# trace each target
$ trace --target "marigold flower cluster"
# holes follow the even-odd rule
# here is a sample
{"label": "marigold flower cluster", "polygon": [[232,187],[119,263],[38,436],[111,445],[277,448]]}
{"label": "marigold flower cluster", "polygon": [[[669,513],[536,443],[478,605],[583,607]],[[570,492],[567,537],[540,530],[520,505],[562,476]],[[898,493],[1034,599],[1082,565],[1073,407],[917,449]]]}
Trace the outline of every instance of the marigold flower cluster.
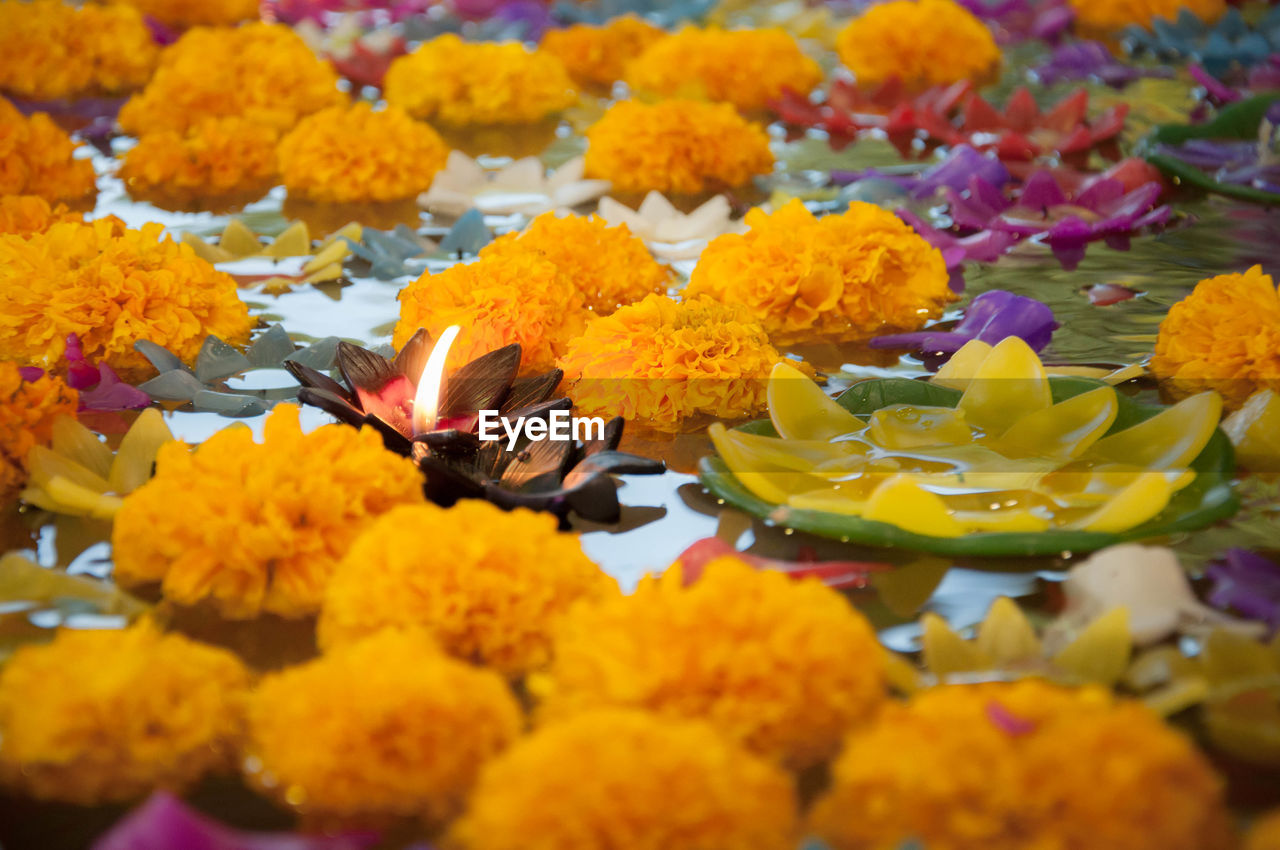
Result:
{"label": "marigold flower cluster", "polygon": [[683,100],[669,100],[650,105],[628,100],[615,103],[596,124],[586,131],[588,146],[585,158],[586,176],[610,180],[615,191],[695,194],[748,184],[753,176],[769,173],[775,163],[764,128],[743,118],[732,105]]}
{"label": "marigold flower cluster", "polygon": [[643,241],[633,236],[626,225],[611,226],[600,217],[570,215],[559,217],[552,211],[536,217],[524,231],[504,235],[482,250],[481,259],[502,257],[530,250],[549,260],[570,277],[585,298],[586,306],[599,315],[606,315],[651,293],[664,293],[673,278],[671,270],[655,261]]}
{"label": "marigold flower cluster", "polygon": [[1270,275],[1264,274],[1258,265],[1241,274],[1224,274],[1200,281],[1191,294],[1171,308],[1159,328],[1151,370],[1179,398],[1210,389],[1219,391],[1229,409],[1238,408],[1256,389],[1280,390],[1280,293]]}
{"label": "marigold flower cluster", "polygon": [[436,173],[445,166],[450,148],[431,127],[412,118],[402,109],[392,106],[377,111],[364,102],[348,107],[332,107],[307,117],[279,143],[279,167],[290,196],[321,202],[382,202],[414,197],[429,188]]}
{"label": "marigold flower cluster", "polygon": [[347,101],[337,87],[339,77],[329,64],[315,55],[307,44],[286,25],[254,23],[234,28],[196,27],[163,52],[155,76],[143,91],[133,96],[121,109],[118,121],[125,131],[136,136],[166,130],[182,132],[207,118],[235,116],[282,131],[291,130],[304,115]]}
{"label": "marigold flower cluster", "polygon": [[186,131],[162,130],[144,135],[126,155],[118,174],[131,190],[143,192],[225,194],[269,188],[276,173],[276,151],[279,135],[275,129],[238,116],[204,119]]}
{"label": "marigold flower cluster", "polygon": [[215,26],[229,26],[259,17],[259,0],[112,0],[116,3],[126,4],[137,9],[143,14],[174,27]]}
{"label": "marigold flower cluster", "polygon": [[[326,594],[317,632],[321,646],[329,650],[385,628],[421,626],[431,633],[448,654],[482,664],[514,677],[545,666],[551,657],[551,630],[574,602],[617,597],[617,585],[586,557],[576,536],[559,534],[554,517],[522,509],[506,512],[482,500],[467,500],[445,510],[432,506],[401,507],[388,513],[357,538],[337,568]],[[434,541],[430,547],[417,544],[425,538]]]}
{"label": "marigold flower cluster", "polygon": [[161,631],[147,620],[123,630],[60,630],[51,644],[25,646],[17,650],[0,673],[0,776],[33,797],[85,805],[132,800],[156,788],[180,791],[210,771],[230,768],[242,736],[248,670],[232,653]]}
{"label": "marigold flower cluster", "polygon": [[576,102],[577,94],[568,73],[559,59],[549,53],[530,50],[518,42],[488,43],[465,42],[453,34],[445,34],[423,44],[417,50],[392,62],[385,79],[384,90],[388,103],[401,107],[416,118],[436,120],[449,125],[532,123],[564,110]]}
{"label": "marigold flower cluster", "polygon": [[767,333],[744,308],[701,296],[678,301],[655,293],[608,316],[593,318],[582,335],[572,339],[559,363],[571,394],[584,415],[621,415],[665,431],[678,431],[686,420],[703,414],[722,419],[739,419],[761,409],[765,403],[765,386],[770,371],[782,357],[769,341]]}
{"label": "marigold flower cluster", "polygon": [[700,577],[688,585],[678,564],[660,577],[644,579],[634,594],[573,608],[557,632],[553,665],[535,687],[542,697],[541,718],[555,720],[592,708],[616,706],[647,709],[663,716],[706,720],[725,736],[770,759],[801,769],[831,757],[847,729],[870,718],[887,696],[880,648],[869,624],[844,598],[815,580],[797,581],[778,572],[758,570],[733,557],[709,563]]}
{"label": "marigold flower cluster", "polygon": [[47,230],[53,224],[63,222],[79,222],[83,220],[82,214],[70,211],[62,203],[52,207],[44,198],[37,195],[0,195],[0,234],[13,234],[24,237]]}
{"label": "marigold flower cluster", "polygon": [[107,363],[127,380],[141,379],[153,369],[133,347],[136,340],[149,340],[169,349],[187,362],[193,362],[205,338],[212,334],[232,343],[246,343],[252,326],[246,306],[239,298],[234,280],[195,255],[191,247],[162,237],[163,225],[149,222],[140,230],[128,230],[116,219],[105,219],[84,223],[60,223],[29,237],[0,234],[0,358],[52,367],[62,358],[68,333],[78,334],[87,360]]}
{"label": "marigold flower cluster", "polygon": [[702,29],[690,26],[653,44],[626,67],[626,79],[632,90],[669,97],[685,97],[730,103],[742,110],[761,110],[788,89],[803,95],[808,93],[822,81],[823,75],[818,63],[804,54],[794,37],[781,28],[740,30]]}
{"label": "marigold flower cluster", "polygon": [[483,764],[516,739],[523,724],[519,706],[501,676],[445,656],[425,632],[387,630],[303,665],[266,677],[250,699],[249,714],[249,781],[306,814],[340,822],[379,825],[391,818],[421,818],[438,825],[458,812]]}
{"label": "marigold flower cluster", "polygon": [[26,458],[32,447],[49,444],[54,420],[61,415],[75,416],[78,408],[78,394],[57,377],[46,374],[33,381],[24,380],[18,365],[7,361],[0,361],[0,505],[7,505],[18,493],[27,478]]}
{"label": "marigold flower cluster", "polygon": [[1099,36],[1111,35],[1128,26],[1135,25],[1149,29],[1158,17],[1171,22],[1176,20],[1181,10],[1186,9],[1208,24],[1213,23],[1224,14],[1228,7],[1226,0],[1068,0],[1070,8],[1075,12],[1077,27],[1084,33]]}
{"label": "marigold flower cluster", "polygon": [[686,289],[687,295],[707,295],[722,301],[741,304],[777,339],[787,340],[815,333],[861,339],[890,329],[913,330],[940,314],[943,305],[954,299],[942,254],[892,212],[870,203],[853,202],[845,213],[815,217],[795,198],[772,214],[753,208],[744,219],[749,232],[718,236],[703,252]]}
{"label": "marigold flower cluster", "polygon": [[508,344],[520,343],[523,354],[521,373],[538,373],[554,368],[558,358],[566,351],[569,340],[581,334],[590,315],[586,309],[582,292],[566,272],[549,260],[533,252],[514,252],[465,264],[456,265],[436,274],[425,273],[399,293],[400,317],[394,330],[393,345],[399,350],[419,328],[426,328],[434,339],[454,323],[463,328],[450,351],[450,363],[456,366]]}
{"label": "marigold flower cluster", "polygon": [[915,90],[970,79],[981,79],[994,73],[1001,61],[1000,51],[990,31],[982,21],[954,0],[891,0],[873,6],[847,25],[837,36],[837,51],[841,60],[853,73],[859,86],[873,86],[895,79]]}
{"label": "marigold flower cluster", "polygon": [[567,28],[547,30],[540,44],[540,50],[559,58],[575,82],[583,86],[606,87],[622,78],[628,62],[637,57],[648,47],[665,36],[664,31],[632,13],[613,18],[603,25],[576,24]]}
{"label": "marigold flower cluster", "polygon": [[21,115],[7,100],[0,98],[0,196],[17,195],[37,195],[51,202],[64,201],[70,203],[85,201],[96,192],[96,178],[91,161],[74,157],[78,145],[44,113],[37,113],[28,118]]}
{"label": "marigold flower cluster", "polygon": [[73,5],[62,0],[0,0],[0,91],[31,99],[52,99],[123,93],[145,85],[154,69],[159,51],[141,14],[135,8],[90,3]]}
{"label": "marigold flower cluster", "polygon": [[789,850],[797,845],[795,792],[791,780],[782,770],[751,755],[724,739],[713,726],[699,722],[673,721],[639,711],[605,710],[590,712],[534,732],[491,763],[482,773],[465,815],[451,834],[451,845],[468,850],[611,850],[615,848],[684,848],[706,850]]}
{"label": "marigold flower cluster", "polygon": [[165,597],[182,606],[208,602],[226,618],[253,618],[265,612],[293,618],[317,613],[330,575],[353,541],[373,520],[398,505],[423,503],[421,476],[411,461],[386,450],[376,432],[331,425],[303,434],[295,405],[278,405],[267,420],[263,443],[255,443],[248,428],[221,430],[193,451],[183,443],[168,443],[159,450],[154,478],[125,498],[112,530],[116,581],[127,586],[159,582]]}
{"label": "marigold flower cluster", "polygon": [[812,810],[812,830],[835,850],[894,847],[910,839],[958,850],[1013,850],[1030,846],[1050,846],[1064,850],[1226,850],[1231,844],[1221,781],[1190,740],[1163,724],[1159,717],[1138,702],[1117,699],[1099,686],[1065,689],[1036,679],[1010,683],[946,686],[927,690],[905,705],[889,706],[872,727],[853,732],[835,766],[831,788]]}

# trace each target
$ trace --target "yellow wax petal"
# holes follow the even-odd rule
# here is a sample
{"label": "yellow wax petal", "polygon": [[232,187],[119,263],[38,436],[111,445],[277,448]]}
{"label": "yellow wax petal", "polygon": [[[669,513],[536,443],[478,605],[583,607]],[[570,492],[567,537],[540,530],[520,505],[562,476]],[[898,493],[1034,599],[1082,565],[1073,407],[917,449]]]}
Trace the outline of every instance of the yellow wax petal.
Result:
{"label": "yellow wax petal", "polygon": [[811,472],[819,465],[827,461],[843,459],[855,455],[864,456],[868,448],[865,444],[854,441],[840,441],[836,442],[805,440],[788,440],[721,428],[723,432],[722,439],[737,444],[740,456],[757,458],[760,462],[802,472]]}
{"label": "yellow wax petal", "polygon": [[71,416],[59,416],[52,425],[52,438],[51,443],[53,451],[80,465],[104,479],[109,476],[112,459],[111,449],[91,431]]}
{"label": "yellow wax petal", "polygon": [[771,419],[780,437],[797,440],[825,440],[862,430],[865,426],[861,420],[835,402],[812,380],[790,365],[780,362],[774,366],[767,384],[767,399]]}
{"label": "yellow wax petal", "polygon": [[962,391],[966,389],[970,381],[992,350],[992,345],[976,339],[968,342],[949,358],[947,362],[941,366],[935,375],[930,379],[930,383]]}
{"label": "yellow wax petal", "polygon": [[1006,430],[994,447],[1009,457],[1041,457],[1065,460],[1077,457],[1098,440],[1112,426],[1118,411],[1118,403],[1115,390],[1108,386],[1083,393],[1025,416]]}
{"label": "yellow wax petal", "polygon": [[182,242],[192,248],[196,255],[210,263],[214,264],[232,261],[236,258],[227,251],[217,246],[212,245],[202,238],[190,233],[183,233],[181,238]]}
{"label": "yellow wax petal", "polygon": [[112,519],[123,503],[119,497],[86,487],[58,475],[46,483],[44,489],[48,496],[58,504],[59,512],[86,516],[96,519]]}
{"label": "yellow wax petal", "polygon": [[994,601],[986,617],[979,627],[975,643],[978,650],[990,658],[998,666],[1041,658],[1042,647],[1033,627],[1017,604],[1007,597],[1001,596]]}
{"label": "yellow wax petal", "polygon": [[47,490],[49,482],[56,478],[63,478],[78,485],[101,493],[107,491],[109,483],[106,479],[74,461],[46,447],[37,445],[30,450],[27,456],[28,477],[32,483]]}
{"label": "yellow wax petal", "polygon": [[940,537],[955,537],[964,534],[964,528],[955,520],[941,497],[922,488],[907,475],[897,475],[879,486],[868,500],[864,514],[865,518],[892,524],[911,532]]}
{"label": "yellow wax petal", "polygon": [[1124,682],[1131,690],[1139,692],[1147,691],[1159,685],[1168,684],[1179,678],[1201,675],[1201,660],[1188,658],[1175,646],[1158,646],[1147,649],[1134,658],[1124,676]]}
{"label": "yellow wax petal", "polygon": [[287,277],[279,276],[274,276],[260,281],[259,286],[262,293],[273,295],[279,295],[292,291],[294,286],[298,281]]}
{"label": "yellow wax petal", "polygon": [[995,346],[974,374],[957,406],[965,412],[967,421],[992,436],[999,436],[1017,421],[1032,413],[1049,407],[1053,401],[1045,370],[1035,352],[1020,337],[1010,336]]}
{"label": "yellow wax petal", "polygon": [[110,490],[120,495],[126,495],[151,479],[153,466],[160,446],[174,439],[159,410],[149,408],[144,410],[123,438],[112,467],[109,482]]}
{"label": "yellow wax petal", "polygon": [[309,275],[334,264],[340,264],[350,253],[350,247],[344,242],[340,240],[331,243],[317,252],[315,256],[304,264],[303,271]]}
{"label": "yellow wax petal", "polygon": [[1116,462],[1137,465],[1153,470],[1186,467],[1198,456],[1215,431],[1222,411],[1222,399],[1216,392],[1208,391],[1188,398],[1141,423],[1103,438],[1094,444],[1088,455]]}
{"label": "yellow wax petal", "polygon": [[227,225],[223,232],[219,241],[219,247],[236,258],[241,258],[256,255],[263,252],[263,247],[257,235],[251,230],[238,218],[233,218]]}
{"label": "yellow wax petal", "polygon": [[900,693],[908,695],[913,694],[923,688],[924,684],[920,673],[910,661],[895,652],[884,650],[884,669],[887,681],[892,689]]}
{"label": "yellow wax petal", "polygon": [[275,259],[307,255],[311,253],[311,240],[307,226],[304,221],[296,221],[280,234],[275,239],[265,251],[266,255]]}
{"label": "yellow wax petal", "polygon": [[1132,650],[1132,640],[1129,630],[1127,609],[1120,607],[1107,612],[1092,622],[1066,647],[1054,659],[1055,666],[1087,681],[1110,685],[1118,682],[1128,666]]}
{"label": "yellow wax petal", "polygon": [[1236,461],[1249,470],[1269,472],[1280,471],[1280,395],[1268,388],[1253,393],[1241,408],[1226,418],[1221,427],[1236,448]]}
{"label": "yellow wax petal", "polygon": [[945,676],[950,674],[988,670],[992,667],[992,660],[974,645],[953,631],[943,618],[933,613],[927,613],[920,619],[923,629],[922,642],[923,658],[926,669],[939,676]]}
{"label": "yellow wax petal", "polygon": [[1158,515],[1167,505],[1175,489],[1173,484],[1165,474],[1160,472],[1142,472],[1136,474],[1135,480],[1115,495],[1105,504],[1087,516],[1070,526],[1082,530],[1114,533],[1128,530]]}
{"label": "yellow wax petal", "polygon": [[343,276],[343,268],[341,262],[335,262],[321,268],[307,275],[304,279],[306,283],[319,283],[336,280]]}
{"label": "yellow wax petal", "polygon": [[862,516],[865,511],[867,494],[861,491],[858,483],[830,485],[824,488],[790,495],[787,500],[788,505],[797,509],[821,511],[851,516]]}
{"label": "yellow wax petal", "polygon": [[1169,717],[1195,705],[1204,702],[1209,694],[1209,683],[1201,676],[1185,676],[1177,679],[1164,686],[1146,693],[1142,698],[1142,702],[1152,710],[1164,717]]}
{"label": "yellow wax petal", "polygon": [[792,470],[774,463],[763,461],[757,456],[743,450],[740,444],[727,436],[728,432],[722,423],[713,423],[707,430],[719,455],[741,483],[757,497],[776,504],[786,504],[790,495],[820,488],[825,485],[821,478]]}
{"label": "yellow wax petal", "polygon": [[925,478],[931,485],[966,488],[975,491],[1031,490],[1043,476],[1057,468],[1058,462],[1046,459],[1031,458],[1023,459],[1010,459],[986,446],[975,443],[955,446],[933,447],[908,455],[891,455],[904,470],[919,468],[916,464],[926,460],[951,465],[949,477],[931,474]]}
{"label": "yellow wax petal", "polygon": [[953,514],[954,519],[969,533],[1014,533],[1037,532],[1048,530],[1050,525],[1049,520],[1026,509],[1002,508],[997,511],[984,512],[968,511],[958,511]]}
{"label": "yellow wax petal", "polygon": [[871,415],[868,434],[873,441],[881,446],[892,449],[907,449],[932,446],[962,444],[972,441],[972,433],[965,421],[964,412],[955,409],[942,407],[893,404],[877,410]]}
{"label": "yellow wax petal", "polygon": [[1213,630],[1205,641],[1202,652],[1202,667],[1211,685],[1273,677],[1280,673],[1276,665],[1276,660],[1268,647],[1254,639],[1223,628]]}

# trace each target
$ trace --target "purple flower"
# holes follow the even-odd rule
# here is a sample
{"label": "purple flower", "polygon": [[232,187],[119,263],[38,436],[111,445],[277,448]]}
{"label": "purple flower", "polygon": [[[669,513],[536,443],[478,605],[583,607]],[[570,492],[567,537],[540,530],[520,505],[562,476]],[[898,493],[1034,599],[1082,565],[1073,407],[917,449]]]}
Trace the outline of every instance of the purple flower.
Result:
{"label": "purple flower", "polygon": [[1280,99],[1268,109],[1261,126],[1258,140],[1222,139],[1190,139],[1179,145],[1160,144],[1155,147],[1154,154],[1172,158],[1206,172],[1211,180],[1217,183],[1246,187],[1280,195]]}
{"label": "purple flower", "polygon": [[900,186],[916,199],[929,198],[942,189],[949,188],[959,191],[967,187],[970,176],[976,176],[993,185],[1002,187],[1012,179],[1008,170],[996,156],[983,154],[965,143],[955,147],[945,159],[917,175],[902,176],[883,173],[873,168],[860,172],[833,170],[830,176],[833,183],[843,185],[870,178],[888,180]]}
{"label": "purple flower", "polygon": [[1249,618],[1265,622],[1273,631],[1280,627],[1280,565],[1256,553],[1240,548],[1231,548],[1225,554],[1223,560],[1210,565],[1205,573],[1214,585],[1208,597],[1209,604],[1222,609],[1231,609]]}
{"label": "purple flower", "polygon": [[905,221],[921,236],[941,253],[950,275],[950,288],[955,292],[962,292],[964,288],[963,267],[966,262],[993,262],[1017,242],[1017,238],[1012,234],[986,230],[964,236],[958,236],[941,229],[934,227],[908,209],[897,210],[897,215]]}
{"label": "purple flower", "polygon": [[27,382],[33,382],[38,380],[45,375],[45,371],[41,367],[28,366],[24,367],[19,367],[19,375],[22,381]]}
{"label": "purple flower", "polygon": [[79,391],[80,410],[113,411],[142,408],[151,404],[151,398],[147,393],[122,381],[111,366],[101,363],[96,366],[89,364],[84,355],[82,346],[77,335],[73,333],[67,336],[65,354],[68,361],[68,371],[67,382],[70,387]]}
{"label": "purple flower", "polygon": [[960,4],[987,23],[1000,43],[1007,44],[1032,39],[1056,43],[1071,25],[1075,14],[1064,0],[959,0]]}
{"label": "purple flower", "polygon": [[1116,58],[1104,44],[1096,41],[1080,41],[1061,45],[1054,50],[1048,61],[1032,70],[1033,77],[1043,85],[1050,86],[1062,82],[1073,81],[1096,80],[1115,88],[1122,88],[1142,77],[1172,78],[1175,74],[1169,67],[1139,68],[1127,64]]}
{"label": "purple flower", "polygon": [[1001,290],[994,290],[979,295],[969,306],[963,319],[949,331],[927,330],[918,332],[881,336],[871,339],[870,346],[874,348],[910,348],[929,354],[955,352],[968,342],[975,339],[993,345],[1010,336],[1020,336],[1033,350],[1040,351],[1048,344],[1053,333],[1059,326],[1051,309],[1045,304],[1035,299]]}

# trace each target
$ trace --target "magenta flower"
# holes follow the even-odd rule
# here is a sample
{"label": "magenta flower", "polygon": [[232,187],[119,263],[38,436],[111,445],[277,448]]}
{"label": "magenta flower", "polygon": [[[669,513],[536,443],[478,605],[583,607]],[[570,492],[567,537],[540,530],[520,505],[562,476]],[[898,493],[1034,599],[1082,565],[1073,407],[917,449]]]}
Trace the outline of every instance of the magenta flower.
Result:
{"label": "magenta flower", "polygon": [[1053,333],[1059,326],[1050,307],[1035,299],[1002,290],[994,290],[982,294],[975,298],[966,311],[964,318],[950,330],[927,329],[923,331],[874,337],[870,342],[871,348],[903,348],[914,349],[926,354],[949,354],[959,350],[965,344],[975,339],[993,345],[1010,336],[1020,336],[1033,350],[1040,351],[1048,344]]}
{"label": "magenta flower", "polygon": [[67,336],[65,354],[68,361],[67,385],[79,391],[80,410],[114,411],[142,408],[151,404],[151,398],[147,393],[122,381],[112,368],[104,362],[94,366],[85,359],[82,346],[77,335],[73,333]]}

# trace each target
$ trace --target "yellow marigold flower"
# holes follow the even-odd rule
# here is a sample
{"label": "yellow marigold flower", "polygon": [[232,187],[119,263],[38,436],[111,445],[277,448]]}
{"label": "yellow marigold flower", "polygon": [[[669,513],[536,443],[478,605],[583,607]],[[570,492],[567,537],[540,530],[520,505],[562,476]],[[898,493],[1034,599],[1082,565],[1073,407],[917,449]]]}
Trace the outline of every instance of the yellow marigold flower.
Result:
{"label": "yellow marigold flower", "polygon": [[653,294],[610,315],[591,320],[583,334],[571,340],[560,362],[570,392],[584,415],[623,416],[665,431],[679,431],[686,419],[702,415],[723,419],[739,419],[764,407],[766,379],[781,356],[769,341],[767,333],[744,308],[705,297],[691,298],[678,302],[666,296]]}
{"label": "yellow marigold flower", "polygon": [[171,26],[184,28],[196,26],[230,26],[259,16],[259,0],[111,0],[111,2],[126,4],[153,18]]}
{"label": "yellow marigold flower", "polygon": [[119,123],[130,134],[138,136],[163,130],[184,131],[206,118],[236,116],[283,131],[291,130],[303,116],[348,100],[337,88],[338,76],[330,65],[315,55],[307,44],[286,25],[254,23],[234,28],[194,27],[163,52],[155,76],[143,91],[133,96],[119,112]]}
{"label": "yellow marigold flower", "polygon": [[25,381],[17,364],[0,360],[0,506],[8,505],[18,493],[27,478],[27,455],[34,446],[48,444],[52,436],[53,422],[60,415],[75,416],[78,408],[78,394],[57,377],[46,374],[33,381]]}
{"label": "yellow marigold flower", "polygon": [[690,26],[653,44],[626,67],[626,80],[633,90],[669,97],[677,96],[731,103],[741,110],[762,110],[786,88],[805,95],[821,82],[823,75],[818,63],[804,54],[794,37],[779,28],[726,31],[718,28],[703,29]]}
{"label": "yellow marigold flower", "polygon": [[585,160],[586,176],[612,181],[614,191],[695,194],[748,184],[753,176],[768,173],[775,163],[764,128],[741,117],[732,105],[670,99],[651,105],[629,100],[616,103],[586,133],[588,144]]}
{"label": "yellow marigold flower", "polygon": [[112,529],[116,580],[123,585],[159,582],[166,597],[183,606],[210,601],[226,618],[252,618],[264,612],[292,618],[316,613],[332,571],[353,540],[375,519],[397,505],[423,503],[421,476],[411,461],[386,450],[376,432],[333,425],[302,433],[296,405],[278,405],[267,420],[263,443],[256,443],[246,428],[221,430],[193,451],[183,443],[166,443],[158,453],[155,477],[126,497]]}
{"label": "yellow marigold flower", "polygon": [[246,305],[239,299],[234,280],[194,254],[190,246],[161,237],[163,225],[151,223],[138,230],[126,230],[118,220],[105,219],[84,223],[60,223],[32,236],[0,235],[0,358],[54,367],[63,355],[67,334],[78,333],[87,359],[108,363],[127,380],[141,378],[154,370],[132,345],[141,338],[165,346],[187,362],[193,362],[206,336],[212,333],[231,343],[247,342],[251,325]]}
{"label": "yellow marigold flower", "polygon": [[49,201],[83,202],[96,193],[96,178],[91,161],[73,156],[79,146],[44,113],[37,113],[28,118],[21,115],[7,100],[0,98],[0,195],[38,195]]}
{"label": "yellow marigold flower", "polygon": [[416,121],[395,105],[375,112],[367,102],[348,107],[332,107],[308,117],[282,140],[279,150],[280,171],[290,195],[320,202],[343,202],[390,201],[414,197],[429,188],[436,173],[444,167],[450,148],[430,126]]}
{"label": "yellow marigold flower", "polygon": [[1258,819],[1249,830],[1243,844],[1243,850],[1280,850],[1280,810],[1272,810]]}
{"label": "yellow marigold flower", "polygon": [[755,208],[746,215],[747,234],[724,234],[708,244],[692,274],[686,294],[705,294],[722,301],[742,304],[776,338],[787,340],[819,333],[849,338],[865,338],[884,331],[920,328],[928,318],[939,316],[943,305],[954,299],[942,254],[894,214],[871,203],[853,202],[846,213],[816,218],[795,198],[773,214]]}
{"label": "yellow marigold flower", "polygon": [[920,88],[985,77],[994,73],[1001,61],[1000,51],[991,33],[981,20],[953,0],[892,0],[872,6],[846,26],[837,36],[837,50],[841,60],[854,74],[859,85],[872,86],[897,78],[910,87]]}
{"label": "yellow marigold flower", "polygon": [[276,173],[276,148],[279,133],[274,129],[237,116],[204,119],[183,133],[175,130],[163,130],[144,135],[125,156],[119,175],[132,191],[169,193],[174,192],[215,195],[269,188]]}
{"label": "yellow marigold flower", "polygon": [[415,51],[393,61],[385,77],[384,90],[388,103],[403,108],[416,118],[437,120],[448,125],[533,123],[571,106],[578,97],[564,65],[552,54],[530,50],[518,42],[464,42],[455,34],[444,34],[424,43]]}
{"label": "yellow marigold flower", "polygon": [[614,850],[618,848],[679,848],[683,850],[789,850],[797,844],[795,793],[791,779],[777,767],[756,758],[721,737],[712,726],[701,722],[673,721],[639,711],[607,710],[588,713],[540,730],[519,742],[483,770],[465,815],[452,832],[450,845],[465,850]]}
{"label": "yellow marigold flower", "polygon": [[230,768],[243,731],[244,702],[249,676],[245,667],[231,652],[199,644],[177,634],[164,634],[147,620],[123,630],[60,630],[51,644],[21,647],[0,672],[0,772],[8,783],[35,797],[85,805],[131,800],[157,788],[180,791],[210,771]]}
{"label": "yellow marigold flower", "polygon": [[458,812],[483,765],[518,736],[523,721],[516,701],[502,677],[445,656],[425,632],[388,630],[304,664],[267,677],[250,699],[247,776],[256,786],[319,820],[376,824],[397,818],[421,818],[438,825]]}
{"label": "yellow marigold flower", "polygon": [[541,41],[540,50],[559,58],[575,81],[584,86],[608,86],[622,78],[628,62],[638,56],[649,46],[665,36],[664,31],[634,14],[617,16],[603,25],[576,24],[566,28],[548,30]]}
{"label": "yellow marigold flower", "polygon": [[0,234],[13,234],[24,236],[42,232],[55,223],[82,221],[82,214],[69,211],[63,204],[52,206],[44,198],[36,195],[5,195],[0,198]]}
{"label": "yellow marigold flower", "polygon": [[51,99],[122,93],[140,87],[148,80],[155,66],[159,51],[141,14],[134,8],[94,4],[75,5],[57,0],[0,0],[0,90],[26,98]]}
{"label": "yellow marigold flower", "polygon": [[1069,5],[1075,11],[1077,28],[1086,33],[1102,36],[1112,34],[1130,25],[1136,25],[1149,29],[1157,17],[1173,22],[1182,9],[1186,9],[1208,23],[1212,23],[1224,14],[1228,6],[1226,0],[1069,0]]}
{"label": "yellow marigold flower", "polygon": [[[545,666],[551,656],[551,629],[575,601],[617,597],[617,585],[586,557],[576,536],[558,533],[555,517],[522,509],[506,512],[484,501],[468,499],[447,510],[431,506],[404,507],[389,512],[357,538],[336,569],[326,594],[317,634],[324,649],[343,645],[387,627],[424,626],[446,651],[462,659],[485,664],[513,677]],[[424,538],[433,541],[429,547],[419,545]]]}
{"label": "yellow marigold flower", "polygon": [[613,706],[643,708],[664,716],[706,719],[722,734],[763,755],[798,768],[815,764],[833,755],[848,728],[869,719],[886,697],[882,653],[870,624],[840,595],[812,579],[796,581],[780,573],[756,569],[733,557],[712,561],[698,579],[688,586],[678,564],[660,577],[643,579],[635,594],[572,608],[556,634],[552,667],[532,688],[542,696],[542,718],[554,720],[592,708]]}
{"label": "yellow marigold flower", "polygon": [[549,371],[566,349],[568,341],[583,332],[588,316],[582,292],[566,272],[534,252],[513,252],[451,267],[437,274],[426,273],[399,293],[400,318],[394,330],[393,345],[399,350],[419,328],[426,328],[434,339],[455,323],[463,327],[451,350],[450,363],[456,366],[510,343],[521,343],[523,354],[521,373],[528,374]]}
{"label": "yellow marigold flower", "polygon": [[812,812],[812,830],[836,850],[895,847],[910,839],[955,850],[1024,850],[1029,846],[1077,850],[1224,850],[1231,845],[1221,782],[1192,743],[1139,703],[1116,698],[1098,686],[1067,690],[1036,679],[1010,683],[946,686],[925,691],[906,705],[888,707],[873,726],[853,733],[835,766],[831,787]]}
{"label": "yellow marigold flower", "polygon": [[1173,306],[1159,328],[1151,370],[1179,398],[1210,389],[1219,391],[1230,409],[1238,408],[1256,389],[1280,390],[1280,293],[1270,277],[1258,265],[1241,274],[1224,274],[1200,281],[1190,295]]}
{"label": "yellow marigold flower", "polygon": [[569,215],[560,218],[552,211],[536,217],[525,230],[504,235],[482,250],[479,256],[483,259],[509,256],[521,252],[533,252],[549,260],[566,273],[585,297],[587,307],[599,315],[606,315],[651,293],[664,293],[673,278],[671,270],[655,261],[642,240],[633,236],[625,224],[613,228],[600,217]]}

